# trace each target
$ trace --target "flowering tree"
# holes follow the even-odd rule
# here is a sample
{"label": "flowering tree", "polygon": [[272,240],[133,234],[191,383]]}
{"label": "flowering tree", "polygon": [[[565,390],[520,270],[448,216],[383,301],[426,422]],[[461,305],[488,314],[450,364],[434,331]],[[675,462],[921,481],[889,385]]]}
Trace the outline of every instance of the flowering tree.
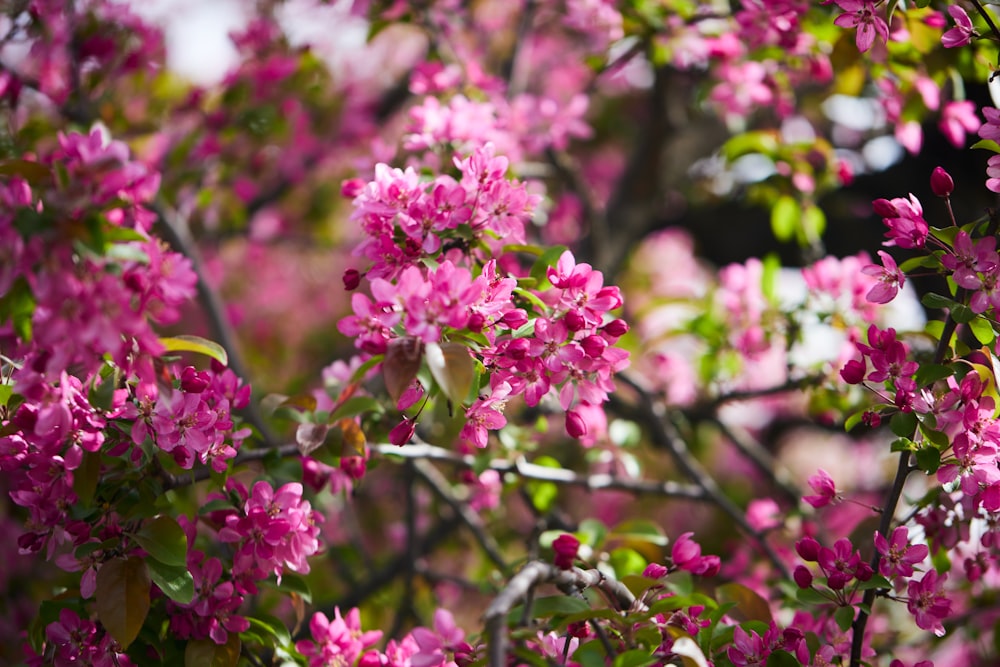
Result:
{"label": "flowering tree", "polygon": [[[975,97],[1000,68],[993,10],[980,4],[855,0],[710,3],[585,0],[558,2],[258,2],[233,41],[240,59],[219,83],[198,87],[169,72],[161,31],[112,0],[33,0],[3,5],[0,93],[5,121],[0,149],[0,460],[5,541],[0,657],[29,665],[656,665],[715,666],[996,664],[1000,497],[997,342],[1000,277],[996,213],[982,192],[1000,192],[1000,111]],[[927,196],[888,191],[858,206],[849,187],[855,178],[877,183],[885,151],[917,165],[926,132],[956,147],[998,153],[972,170],[937,167],[919,175]],[[774,242],[801,266],[783,269],[776,253],[713,268],[695,249],[726,243],[709,217],[724,202],[738,202],[746,220],[763,210]],[[882,245],[838,257],[825,250],[845,217],[881,220]],[[339,36],[368,33],[348,59],[301,33],[307,24]],[[903,308],[918,276],[923,308]]]}

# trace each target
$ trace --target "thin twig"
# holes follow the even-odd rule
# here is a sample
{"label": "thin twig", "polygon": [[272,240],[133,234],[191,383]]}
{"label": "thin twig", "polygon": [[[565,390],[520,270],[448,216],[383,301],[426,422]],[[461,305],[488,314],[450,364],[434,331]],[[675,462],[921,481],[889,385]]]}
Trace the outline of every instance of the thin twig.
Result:
{"label": "thin twig", "polygon": [[629,417],[646,425],[649,429],[655,446],[668,452],[682,473],[698,485],[711,500],[716,505],[748,536],[753,540],[776,569],[787,579],[792,578],[787,566],[767,541],[765,536],[751,526],[740,508],[728,497],[715,480],[701,465],[690,452],[676,425],[660,413],[648,392],[624,374],[618,374],[618,379],[631,387],[638,395],[638,406],[626,405],[620,398],[612,397],[613,403]]}
{"label": "thin twig", "polygon": [[503,556],[500,546],[493,537],[484,528],[481,517],[465,502],[456,497],[452,492],[447,481],[438,469],[426,460],[414,459],[412,463],[413,469],[417,476],[425,482],[439,499],[449,506],[467,527],[481,548],[495,565],[506,575],[509,571],[509,566]]}
{"label": "thin twig", "polygon": [[489,638],[489,667],[506,667],[507,642],[505,623],[510,612],[518,603],[526,599],[534,589],[543,584],[552,584],[568,595],[573,595],[592,587],[599,589],[619,612],[645,611],[646,605],[635,598],[629,589],[616,580],[612,579],[595,569],[584,570],[577,567],[564,570],[544,561],[537,560],[528,563],[513,577],[488,606],[483,618],[486,634]]}

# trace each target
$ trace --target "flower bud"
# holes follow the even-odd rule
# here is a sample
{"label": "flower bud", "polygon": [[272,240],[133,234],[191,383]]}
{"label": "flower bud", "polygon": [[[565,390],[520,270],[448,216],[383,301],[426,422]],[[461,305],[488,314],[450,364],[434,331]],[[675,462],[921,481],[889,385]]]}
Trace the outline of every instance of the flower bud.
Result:
{"label": "flower bud", "polygon": [[573,310],[568,311],[564,317],[564,321],[568,329],[573,332],[581,330],[586,327],[586,321],[582,314],[579,311]]}
{"label": "flower bud", "polygon": [[798,565],[793,572],[793,579],[798,586],[803,589],[810,588],[813,580],[813,574],[803,565]]}
{"label": "flower bud", "polygon": [[802,559],[808,562],[817,562],[820,551],[820,545],[816,540],[810,537],[805,537],[795,543],[795,550]]}
{"label": "flower bud", "polygon": [[571,534],[563,534],[554,540],[552,547],[555,553],[554,564],[561,569],[567,570],[571,568],[576,557],[580,544],[579,540]]}
{"label": "flower bud", "polygon": [[361,277],[360,273],[355,269],[347,269],[344,273],[342,278],[345,290],[352,291],[359,286]]}
{"label": "flower bud", "polygon": [[565,425],[567,434],[574,438],[579,439],[586,435],[588,431],[587,424],[581,415],[573,409],[566,412]]}
{"label": "flower bud", "polygon": [[501,319],[502,322],[513,329],[517,329],[527,323],[528,319],[527,314],[523,309],[515,309],[505,312]]}
{"label": "flower bud", "polygon": [[608,345],[607,341],[603,337],[596,335],[592,335],[584,338],[580,343],[585,353],[590,357],[596,359],[600,358],[603,354]]}
{"label": "flower bud", "polygon": [[859,384],[863,381],[866,371],[866,367],[863,361],[855,360],[850,360],[845,365],[840,374],[843,380],[849,384]]}
{"label": "flower bud", "polygon": [[404,418],[400,423],[391,430],[388,437],[390,442],[397,446],[402,446],[407,444],[413,436],[415,432],[415,422],[408,418]]}
{"label": "flower bud", "polygon": [[485,324],[485,316],[478,312],[474,312],[470,314],[466,327],[469,331],[475,333],[481,332]]}
{"label": "flower bud", "polygon": [[899,217],[899,213],[895,206],[889,200],[882,198],[872,201],[873,208],[876,214],[884,218],[895,218]]}
{"label": "flower bud", "polygon": [[210,382],[207,373],[195,371],[194,367],[188,366],[182,370],[180,388],[187,393],[201,393],[209,386]]}
{"label": "flower bud", "polygon": [[932,191],[937,197],[948,198],[954,190],[954,182],[951,176],[942,167],[938,166],[933,171],[930,178],[930,186]]}
{"label": "flower bud", "polygon": [[663,565],[656,563],[650,563],[643,572],[643,576],[652,579],[659,579],[667,575],[669,571],[668,568]]}
{"label": "flower bud", "polygon": [[341,184],[341,194],[346,198],[352,199],[358,196],[363,190],[365,186],[365,181],[359,178],[353,178],[351,179],[345,179]]}
{"label": "flower bud", "polygon": [[617,339],[629,331],[629,326],[623,319],[615,319],[605,325],[602,329],[604,333]]}

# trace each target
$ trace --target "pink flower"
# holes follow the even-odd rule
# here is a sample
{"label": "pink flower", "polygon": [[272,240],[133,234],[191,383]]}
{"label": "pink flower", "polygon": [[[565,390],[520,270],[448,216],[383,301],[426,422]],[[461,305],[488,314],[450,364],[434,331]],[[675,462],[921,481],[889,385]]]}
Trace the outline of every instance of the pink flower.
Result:
{"label": "pink flower", "polygon": [[907,592],[909,599],[906,607],[914,617],[918,627],[926,630],[930,630],[939,637],[944,636],[945,630],[941,621],[951,613],[951,602],[941,588],[947,578],[946,574],[939,579],[936,570],[930,568],[919,581],[913,579],[908,583]]}
{"label": "pink flower", "polygon": [[939,128],[952,145],[959,149],[964,146],[967,132],[976,132],[983,125],[976,113],[976,104],[968,100],[962,101],[953,101],[946,104],[942,110],[939,124]]}
{"label": "pink flower", "polygon": [[872,47],[877,36],[884,42],[888,41],[889,33],[888,26],[883,18],[877,15],[874,3],[870,0],[836,0],[836,4],[845,12],[835,19],[834,24],[841,27],[850,28],[857,27],[856,46],[861,53],[866,52]]}
{"label": "pink flower", "polygon": [[890,255],[883,251],[877,251],[883,262],[883,266],[871,264],[861,268],[864,274],[878,277],[878,282],[867,292],[866,299],[871,303],[884,304],[894,299],[898,292],[905,282],[905,276]]}
{"label": "pink flower", "polygon": [[833,480],[825,470],[819,469],[816,473],[808,479],[808,484],[816,493],[816,495],[803,496],[803,500],[815,508],[822,507],[831,503],[836,497],[836,489]]}
{"label": "pink flower", "polygon": [[948,5],[947,11],[955,21],[955,26],[944,33],[941,39],[942,45],[946,48],[953,48],[963,46],[971,43],[972,38],[978,36],[978,32],[976,31],[970,18],[966,12],[960,5]]}
{"label": "pink flower", "polygon": [[577,555],[580,545],[579,541],[575,536],[565,533],[555,539],[551,545],[555,553],[554,564],[561,569],[567,570],[572,567]]}
{"label": "pink flower", "polygon": [[915,565],[923,561],[929,553],[929,549],[925,544],[910,545],[908,539],[908,529],[904,526],[899,526],[893,532],[889,541],[876,530],[875,537],[875,545],[877,550],[882,556],[879,565],[879,570],[882,575],[888,577],[899,576],[908,577],[913,575]]}
{"label": "pink flower", "polygon": [[700,544],[690,539],[693,533],[687,532],[682,534],[675,540],[671,552],[671,558],[675,566],[679,568],[700,576],[713,576],[718,573],[721,563],[719,557],[714,555],[702,556]]}

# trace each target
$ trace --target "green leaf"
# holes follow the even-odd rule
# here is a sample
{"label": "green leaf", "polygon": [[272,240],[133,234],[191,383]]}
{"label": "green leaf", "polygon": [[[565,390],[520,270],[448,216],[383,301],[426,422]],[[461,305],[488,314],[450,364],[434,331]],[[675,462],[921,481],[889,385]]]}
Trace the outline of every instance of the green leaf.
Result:
{"label": "green leaf", "polygon": [[977,317],[968,323],[970,330],[979,342],[983,345],[990,345],[996,340],[996,334],[991,323],[983,317]]}
{"label": "green leaf", "polygon": [[187,536],[175,519],[169,516],[160,515],[145,523],[140,530],[133,535],[133,539],[153,558],[166,565],[185,566],[187,562],[187,553],[188,549]]}
{"label": "green leaf", "polygon": [[800,667],[801,664],[795,656],[786,651],[780,650],[776,650],[769,655],[765,664],[768,667]]}
{"label": "green leaf", "polygon": [[101,452],[84,451],[80,465],[73,472],[73,489],[81,506],[90,507],[101,475]]}
{"label": "green leaf", "polygon": [[10,159],[0,161],[0,176],[15,176],[23,179],[32,185],[36,185],[51,181],[53,177],[51,169],[40,163],[32,161],[20,159]]}
{"label": "green leaf", "polygon": [[167,352],[193,352],[205,355],[220,362],[222,365],[228,365],[228,357],[226,351],[222,346],[215,342],[198,336],[186,335],[160,338],[161,343]]}
{"label": "green leaf", "polygon": [[850,432],[856,426],[863,421],[865,415],[868,410],[859,410],[849,416],[844,424],[845,432]]}
{"label": "green leaf", "polygon": [[620,579],[627,575],[634,575],[641,574],[647,565],[647,561],[642,555],[632,548],[624,547],[619,547],[611,551],[609,558],[610,563],[614,570],[616,578]]}
{"label": "green leaf", "polygon": [[644,667],[654,664],[659,661],[650,655],[650,650],[646,649],[633,649],[617,655],[614,660],[613,667]]}
{"label": "green leaf", "polygon": [[858,590],[881,589],[892,589],[892,585],[890,581],[883,576],[875,573],[868,581],[862,582],[857,586]]}
{"label": "green leaf", "polygon": [[445,395],[454,403],[460,405],[464,403],[476,378],[476,371],[475,364],[467,347],[458,343],[447,342],[439,344],[435,343],[428,343],[425,347],[425,358],[432,375],[435,381]]}
{"label": "green leaf", "polygon": [[968,324],[978,317],[969,307],[962,304],[956,304],[950,314],[955,321],[961,324]]}
{"label": "green leaf", "polygon": [[853,606],[839,607],[834,615],[834,619],[840,629],[845,632],[850,629],[855,617],[855,610]]}
{"label": "green leaf", "polygon": [[802,217],[802,228],[805,238],[800,239],[803,245],[807,245],[812,242],[817,240],[822,236],[826,229],[827,220],[825,214],[822,209],[814,205],[810,205],[804,209]]}
{"label": "green leaf", "polygon": [[1000,153],[1000,145],[995,140],[985,139],[981,139],[970,146],[970,148],[976,149],[979,148],[989,150],[996,153]]}
{"label": "green leaf", "polygon": [[416,378],[424,355],[424,346],[421,340],[415,337],[403,337],[394,339],[388,343],[382,366],[383,380],[387,391],[392,399],[394,405],[398,402],[403,393],[410,387]]}
{"label": "green leaf", "polygon": [[924,447],[915,452],[916,463],[919,468],[928,474],[932,474],[936,472],[940,466],[941,460],[941,453],[936,447]]}
{"label": "green leaf", "polygon": [[737,605],[730,613],[738,620],[757,620],[766,623],[770,623],[772,619],[771,609],[766,600],[756,592],[744,585],[733,582],[717,586],[715,598],[720,603],[733,602]]}
{"label": "green leaf", "polygon": [[958,304],[953,299],[934,293],[926,293],[921,299],[921,304],[930,309],[950,309]]}
{"label": "green leaf", "polygon": [[272,644],[278,646],[283,646],[291,644],[291,636],[288,629],[282,621],[274,617],[263,614],[257,614],[257,616],[248,616],[244,618],[250,623],[251,629],[256,629],[259,635],[272,637],[273,641]]}
{"label": "green leaf", "polygon": [[150,558],[146,562],[152,582],[156,584],[167,597],[181,604],[189,604],[194,596],[194,584],[193,577],[185,565],[168,565],[156,559]]}
{"label": "green leaf", "polygon": [[924,386],[951,376],[955,374],[955,368],[947,365],[937,364],[922,364],[914,375],[914,379],[920,386]]}
{"label": "green leaf", "polygon": [[913,451],[916,449],[916,443],[912,440],[906,437],[900,437],[891,442],[890,452]]}
{"label": "green leaf", "polygon": [[796,599],[800,602],[807,604],[826,604],[831,602],[830,598],[822,594],[814,588],[808,588],[806,589],[800,589],[796,591]]}
{"label": "green leaf", "polygon": [[784,242],[791,240],[794,236],[802,221],[802,210],[798,200],[788,195],[783,195],[777,201],[771,211],[771,223],[772,231],[777,240]]}
{"label": "green leaf", "polygon": [[32,319],[35,308],[35,301],[29,285],[22,276],[15,280],[6,293],[0,296],[0,323],[9,320],[17,336],[26,342],[30,342],[32,335]]}
{"label": "green leaf", "polygon": [[628,540],[644,542],[662,547],[667,546],[669,541],[660,525],[650,520],[644,519],[629,519],[617,525],[608,537],[609,540]]}
{"label": "green leaf", "polygon": [[384,408],[380,402],[373,397],[367,396],[356,396],[348,399],[338,406],[330,416],[328,422],[332,424],[346,418],[350,418],[363,414],[371,412],[380,413],[384,412]]}
{"label": "green leaf", "polygon": [[586,601],[581,599],[564,595],[554,595],[535,599],[532,603],[531,610],[532,617],[536,618],[569,615],[590,611],[590,606]]}
{"label": "green leaf", "polygon": [[218,645],[210,639],[188,641],[185,650],[185,667],[237,667],[239,660],[241,648],[241,642],[239,634],[230,632],[226,644]]}
{"label": "green leaf", "polygon": [[912,412],[898,412],[890,419],[890,426],[892,433],[901,438],[907,438],[913,435],[918,425],[917,416]]}
{"label": "green leaf", "polygon": [[132,556],[126,559],[114,559],[105,562],[97,572],[94,609],[101,623],[107,631],[123,648],[127,648],[135,638],[144,623],[150,607],[150,578],[145,562],[141,558]]}
{"label": "green leaf", "polygon": [[311,603],[312,599],[311,589],[306,580],[301,576],[295,573],[287,572],[283,574],[280,584],[276,584],[276,588],[281,591],[294,593],[301,597],[305,603]]}

